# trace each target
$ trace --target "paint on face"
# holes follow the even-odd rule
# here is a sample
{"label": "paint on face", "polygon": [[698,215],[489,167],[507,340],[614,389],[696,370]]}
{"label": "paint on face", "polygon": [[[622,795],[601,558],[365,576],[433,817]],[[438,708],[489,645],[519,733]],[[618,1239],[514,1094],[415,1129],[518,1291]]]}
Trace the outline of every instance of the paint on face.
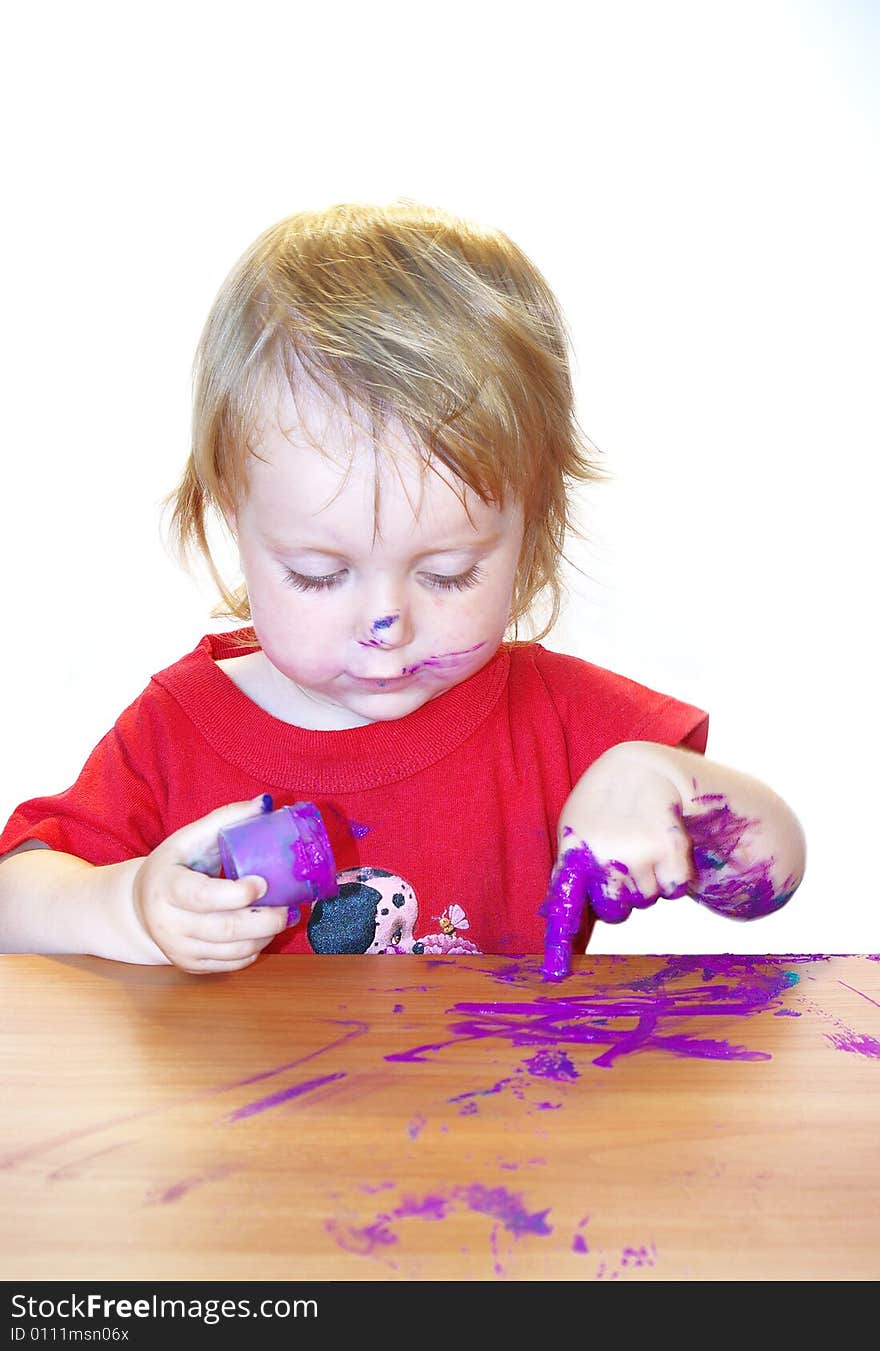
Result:
{"label": "paint on face", "polygon": [[[378,619],[371,626],[371,632],[374,636],[377,631],[385,630],[395,623],[399,616],[398,614],[394,614]],[[383,641],[373,636],[370,640],[366,641],[359,640],[358,645],[362,647],[383,649],[388,645]]]}
{"label": "paint on face", "polygon": [[[773,858],[761,859],[744,868],[735,866],[734,858],[748,829],[759,823],[735,814],[720,794],[707,794],[691,799],[707,809],[687,816],[677,802],[670,806],[691,843],[695,878],[680,884],[664,895],[667,900],[687,896],[728,918],[749,921],[777,911],[791,898],[798,884],[794,876],[787,876],[781,892],[776,893],[771,874]],[[625,863],[614,859],[602,864],[584,841],[567,849],[563,847],[552,872],[546,897],[538,913],[546,918],[543,980],[557,983],[570,973],[573,941],[589,904],[597,918],[607,923],[622,923],[634,910],[653,906],[661,895],[644,896],[635,884]],[[576,834],[568,825],[563,830],[563,840]]]}
{"label": "paint on face", "polygon": [[404,667],[402,675],[413,674],[426,667],[440,668],[455,667],[457,658],[468,656],[485,646],[485,642],[481,641],[471,647],[461,650],[438,655],[433,655],[410,666]]}

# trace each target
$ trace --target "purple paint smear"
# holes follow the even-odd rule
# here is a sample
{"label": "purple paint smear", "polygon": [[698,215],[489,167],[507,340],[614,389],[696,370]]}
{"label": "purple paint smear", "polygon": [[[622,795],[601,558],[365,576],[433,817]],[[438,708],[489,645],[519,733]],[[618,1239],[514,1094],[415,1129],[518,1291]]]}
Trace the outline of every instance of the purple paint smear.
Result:
{"label": "purple paint smear", "polygon": [[402,675],[412,674],[424,667],[430,667],[445,666],[450,664],[455,665],[455,658],[469,654],[478,650],[486,645],[484,640],[469,648],[444,654],[434,655],[412,665],[403,668]]}
{"label": "purple paint smear", "polygon": [[269,1096],[240,1108],[226,1117],[226,1122],[232,1122],[252,1116],[313,1091],[318,1088],[346,1077],[346,1072],[338,1072],[282,1089]]}
{"label": "purple paint smear", "polygon": [[538,1052],[533,1056],[523,1062],[528,1068],[530,1073],[535,1076],[548,1078],[561,1082],[570,1082],[579,1077],[578,1072],[565,1052],[560,1050],[546,1050]]}
{"label": "purple paint smear", "polygon": [[[428,1055],[465,1040],[508,1040],[513,1046],[608,1046],[591,1062],[605,1069],[622,1056],[652,1049],[700,1059],[766,1061],[771,1054],[721,1040],[668,1031],[691,1019],[747,1017],[775,1009],[783,992],[799,979],[796,972],[781,969],[772,959],[760,958],[761,970],[754,959],[723,955],[716,957],[675,957],[656,973],[615,987],[593,987],[588,994],[519,1002],[470,1002],[457,1004],[449,1011],[466,1017],[450,1027],[454,1037],[385,1056],[388,1061],[424,1061]],[[659,990],[666,983],[698,971],[708,980],[721,973],[725,982],[676,991]]]}
{"label": "purple paint smear", "polygon": [[446,1194],[434,1193],[420,1199],[413,1196],[404,1196],[398,1206],[378,1216],[367,1226],[350,1226],[331,1219],[324,1227],[346,1251],[370,1255],[378,1247],[385,1247],[398,1242],[398,1235],[391,1226],[396,1221],[413,1218],[434,1222],[445,1219],[451,1210],[464,1206],[474,1212],[488,1216],[517,1238],[524,1235],[546,1236],[552,1233],[552,1227],[547,1221],[548,1209],[532,1213],[527,1209],[520,1194],[511,1193],[503,1186],[487,1187],[480,1184],[452,1187]]}
{"label": "purple paint smear", "polygon": [[[742,868],[733,861],[747,831],[759,823],[734,813],[721,795],[709,794],[692,798],[692,803],[704,805],[704,811],[686,816],[678,803],[671,804],[674,815],[690,840],[694,877],[665,892],[666,900],[688,896],[728,918],[751,921],[781,909],[798,886],[794,877],[788,876],[780,893],[776,893],[770,873],[774,858],[762,859]],[[661,894],[645,897],[633,882],[627,864],[615,859],[601,864],[584,841],[563,851],[553,868],[546,897],[539,911],[546,919],[543,979],[557,983],[570,973],[573,941],[589,903],[597,918],[608,923],[623,923],[634,910],[654,906]],[[576,836],[571,827],[566,826],[562,837]]]}
{"label": "purple paint smear", "polygon": [[827,1038],[837,1049],[863,1055],[870,1058],[880,1059],[880,1041],[868,1035],[862,1035],[849,1031],[839,1034],[826,1034]]}

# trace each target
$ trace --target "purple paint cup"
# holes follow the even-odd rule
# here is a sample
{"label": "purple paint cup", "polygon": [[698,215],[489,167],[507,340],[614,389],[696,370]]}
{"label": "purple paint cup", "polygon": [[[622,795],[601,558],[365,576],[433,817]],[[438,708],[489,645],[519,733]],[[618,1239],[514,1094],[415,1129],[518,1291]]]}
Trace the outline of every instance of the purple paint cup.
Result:
{"label": "purple paint cup", "polygon": [[337,896],[336,864],[322,817],[314,803],[301,802],[250,819],[220,831],[218,835],[219,850],[225,876],[231,879],[252,875],[264,877],[268,890],[258,903],[267,906],[285,906],[294,911],[288,922],[295,923],[298,918],[298,905]]}

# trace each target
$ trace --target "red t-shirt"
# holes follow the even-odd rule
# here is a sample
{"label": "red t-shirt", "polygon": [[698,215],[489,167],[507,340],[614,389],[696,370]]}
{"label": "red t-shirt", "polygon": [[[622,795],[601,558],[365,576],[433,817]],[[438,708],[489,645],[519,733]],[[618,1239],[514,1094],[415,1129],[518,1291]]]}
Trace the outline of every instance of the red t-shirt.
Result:
{"label": "red t-shirt", "polygon": [[271,952],[479,951],[541,952],[544,924],[539,914],[555,859],[557,819],[574,785],[594,760],[613,744],[638,739],[705,751],[709,718],[703,711],[573,656],[556,653],[536,642],[519,648],[504,644],[480,671],[402,718],[345,730],[315,731],[284,723],[258,707],[215,663],[253,649],[232,647],[223,633],[206,635],[190,654],[156,675],[94,749],[73,786],[58,795],[31,799],[15,809],[0,838],[0,855],[31,838],[100,866],[145,855],[169,834],[225,804],[270,792],[276,806],[313,801],[323,816],[337,866],[340,898],[315,906],[265,950]]}

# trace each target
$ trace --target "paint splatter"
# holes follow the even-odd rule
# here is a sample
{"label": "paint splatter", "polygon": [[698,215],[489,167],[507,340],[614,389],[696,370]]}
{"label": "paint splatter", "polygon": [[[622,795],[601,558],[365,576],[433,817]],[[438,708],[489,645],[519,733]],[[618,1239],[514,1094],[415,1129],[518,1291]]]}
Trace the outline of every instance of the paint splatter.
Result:
{"label": "paint splatter", "polygon": [[579,1077],[579,1073],[566,1053],[561,1050],[545,1050],[538,1052],[533,1056],[523,1062],[527,1067],[530,1073],[535,1076],[549,1078],[559,1082],[570,1082]]}
{"label": "paint splatter", "polygon": [[451,1188],[445,1193],[431,1193],[421,1198],[411,1195],[403,1196],[399,1204],[377,1216],[370,1224],[363,1226],[348,1225],[336,1220],[326,1221],[325,1228],[345,1250],[370,1256],[379,1248],[398,1243],[397,1224],[402,1220],[417,1219],[435,1222],[445,1219],[452,1211],[463,1208],[485,1216],[496,1222],[492,1232],[499,1226],[518,1238],[531,1235],[546,1236],[553,1232],[547,1219],[549,1208],[532,1212],[526,1205],[521,1194],[511,1192],[504,1186],[490,1187],[474,1183]]}
{"label": "paint splatter", "polygon": [[418,1115],[407,1125],[407,1132],[411,1140],[415,1140],[427,1124],[427,1119],[422,1115]]}
{"label": "paint splatter", "polygon": [[856,1033],[849,1030],[840,1034],[826,1034],[827,1040],[838,1049],[876,1059],[880,1059],[880,1041],[870,1036]]}
{"label": "paint splatter", "polygon": [[224,1119],[228,1122],[233,1122],[250,1117],[313,1091],[325,1085],[346,1077],[346,1072],[338,1072],[282,1089],[271,1095],[247,1105],[230,1114]]}

